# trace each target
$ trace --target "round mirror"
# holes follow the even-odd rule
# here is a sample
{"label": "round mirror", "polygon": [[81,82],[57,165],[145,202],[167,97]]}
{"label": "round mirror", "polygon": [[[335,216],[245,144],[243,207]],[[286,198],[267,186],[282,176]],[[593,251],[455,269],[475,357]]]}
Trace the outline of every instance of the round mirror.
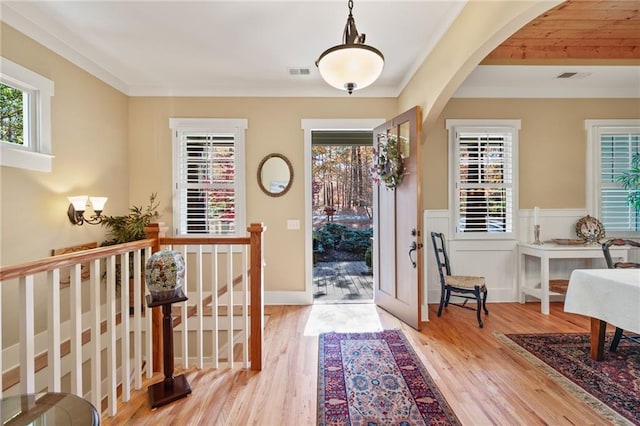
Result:
{"label": "round mirror", "polygon": [[278,197],[283,195],[290,189],[293,179],[293,169],[291,163],[284,155],[274,153],[266,156],[260,163],[257,174],[258,182],[261,189],[265,194],[274,197]]}

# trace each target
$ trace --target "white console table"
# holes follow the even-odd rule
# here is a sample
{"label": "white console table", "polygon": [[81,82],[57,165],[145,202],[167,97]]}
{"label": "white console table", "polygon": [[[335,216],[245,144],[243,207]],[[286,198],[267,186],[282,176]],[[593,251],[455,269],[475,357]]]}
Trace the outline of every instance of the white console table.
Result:
{"label": "white console table", "polygon": [[[550,295],[559,295],[559,293],[551,292],[549,288],[549,282],[550,260],[555,259],[605,259],[600,244],[586,245],[560,245],[553,243],[545,243],[541,245],[535,245],[531,243],[518,243],[518,272],[519,302],[524,304],[526,295],[532,296],[541,300],[541,310],[542,314],[549,315],[549,299]],[[540,287],[527,286],[526,256],[540,258]],[[619,258],[623,261],[627,261],[628,247],[615,247],[611,246],[610,251],[612,257]]]}

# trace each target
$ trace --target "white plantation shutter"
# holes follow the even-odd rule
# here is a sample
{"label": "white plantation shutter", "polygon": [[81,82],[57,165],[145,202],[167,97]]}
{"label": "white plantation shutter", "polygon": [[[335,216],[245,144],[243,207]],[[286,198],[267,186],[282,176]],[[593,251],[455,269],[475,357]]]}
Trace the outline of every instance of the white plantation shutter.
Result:
{"label": "white plantation shutter", "polygon": [[459,131],[458,136],[458,201],[459,209],[458,226],[459,232],[512,232],[513,200],[513,172],[512,168],[513,162],[511,132],[467,132]]}
{"label": "white plantation shutter", "polygon": [[244,211],[244,131],[247,120],[241,120],[245,126],[224,128],[227,120],[201,119],[174,119],[184,126],[171,122],[174,129],[174,217],[175,231],[177,235],[211,235],[228,236],[245,235]]}
{"label": "white plantation shutter", "polygon": [[451,204],[455,227],[452,231],[459,237],[471,237],[483,233],[484,237],[508,238],[512,237],[515,229],[514,209],[517,204],[517,131],[520,127],[520,120],[446,120],[449,131],[451,178],[450,176]]}
{"label": "white plantation shutter", "polygon": [[640,231],[640,212],[634,210],[628,203],[629,190],[625,190],[617,180],[620,175],[630,169],[632,156],[640,151],[640,129],[626,129],[622,128],[616,129],[608,129],[604,128],[599,131],[600,153],[600,219],[606,231]]}

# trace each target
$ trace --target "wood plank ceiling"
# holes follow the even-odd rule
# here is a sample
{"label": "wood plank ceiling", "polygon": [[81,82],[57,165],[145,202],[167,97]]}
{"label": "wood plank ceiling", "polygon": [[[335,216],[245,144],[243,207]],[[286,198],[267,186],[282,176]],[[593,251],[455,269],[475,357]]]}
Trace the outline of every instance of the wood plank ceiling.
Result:
{"label": "wood plank ceiling", "polygon": [[489,54],[482,64],[548,63],[560,61],[565,64],[573,62],[584,63],[588,61],[592,63],[640,63],[640,0],[568,0],[543,14],[523,27]]}

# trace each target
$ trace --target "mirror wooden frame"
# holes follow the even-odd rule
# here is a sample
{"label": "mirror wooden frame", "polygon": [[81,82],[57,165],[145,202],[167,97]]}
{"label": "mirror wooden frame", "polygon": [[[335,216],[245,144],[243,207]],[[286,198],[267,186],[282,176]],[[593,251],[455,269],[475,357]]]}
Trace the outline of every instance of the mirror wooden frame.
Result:
{"label": "mirror wooden frame", "polygon": [[[294,176],[293,168],[291,163],[286,156],[276,153],[271,153],[263,158],[260,163],[257,170],[257,178],[258,184],[261,190],[267,195],[271,197],[280,197],[286,194],[290,189],[292,185]],[[267,189],[264,185],[262,181],[262,170],[265,163],[272,158],[279,158],[283,160],[288,168],[289,174],[289,180],[287,184],[283,190],[277,193],[272,192]]]}

